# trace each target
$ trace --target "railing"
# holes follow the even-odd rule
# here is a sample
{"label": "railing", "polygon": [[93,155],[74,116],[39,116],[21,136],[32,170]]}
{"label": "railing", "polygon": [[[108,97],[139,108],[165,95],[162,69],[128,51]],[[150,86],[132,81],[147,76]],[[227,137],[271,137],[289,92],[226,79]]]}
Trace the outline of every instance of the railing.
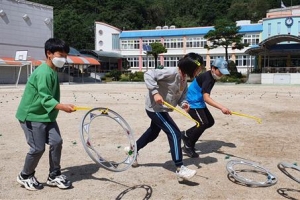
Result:
{"label": "railing", "polygon": [[300,73],[300,67],[265,67],[262,69],[262,73]]}

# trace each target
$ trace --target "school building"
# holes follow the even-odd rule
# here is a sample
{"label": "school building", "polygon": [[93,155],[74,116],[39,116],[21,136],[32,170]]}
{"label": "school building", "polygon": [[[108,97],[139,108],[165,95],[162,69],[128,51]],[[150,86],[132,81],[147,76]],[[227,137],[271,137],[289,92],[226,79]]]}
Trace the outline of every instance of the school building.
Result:
{"label": "school building", "polygon": [[[45,61],[45,54],[44,47],[45,41],[52,37],[53,37],[53,7],[24,0],[1,0],[0,3],[0,84],[11,84],[26,83],[28,78],[34,69],[36,67]],[[67,59],[68,64],[65,67],[64,71],[59,72],[59,77],[61,81],[73,81],[74,77],[74,68],[78,73],[92,66],[93,69],[100,64],[98,60],[81,54],[72,49]],[[76,78],[80,80],[81,77],[77,74]],[[93,77],[97,77],[94,73]]]}
{"label": "school building", "polygon": [[[142,46],[155,42],[160,42],[167,48],[167,52],[159,56],[158,63],[166,67],[175,67],[179,59],[186,53],[195,52],[203,56],[206,68],[210,69],[210,64],[216,57],[224,57],[225,51],[224,47],[208,50],[204,47],[208,42],[204,37],[213,27],[202,27],[178,28],[174,25],[166,26],[158,26],[151,30],[123,30],[101,22],[95,22],[95,50],[89,49],[70,52],[67,65],[61,70],[60,77],[61,81],[67,81],[84,80],[83,76],[89,75],[93,79],[100,79],[101,74],[115,69],[122,70],[128,67],[131,72],[144,71],[154,68],[154,56],[148,56]],[[250,44],[249,47],[239,50],[229,48],[228,58],[236,63],[238,71],[248,76],[248,83],[277,84],[300,84],[300,38],[300,6],[293,6],[284,8],[272,9],[266,12],[266,17],[256,23],[252,23],[248,20],[236,21],[237,25],[241,27],[240,32],[243,36],[243,41]],[[2,0],[0,5],[0,83],[25,83],[33,69],[45,60],[44,49],[44,42],[54,35],[53,30],[53,7],[23,0]]]}
{"label": "school building", "polygon": [[[269,10],[266,14],[266,17],[256,23],[252,23],[248,20],[236,21],[237,25],[241,27],[240,32],[243,36],[243,41],[249,44],[249,47],[239,50],[229,48],[228,55],[230,60],[236,63],[238,71],[248,76],[248,83],[277,84],[300,84],[300,44],[300,6],[289,7]],[[210,50],[203,47],[209,42],[203,37],[214,27],[204,27],[178,28],[174,25],[168,26],[158,26],[152,30],[121,30],[108,24],[100,22],[95,22],[95,51],[100,51],[113,52],[123,56],[109,64],[105,70],[111,70],[110,66],[118,66],[118,70],[122,68],[122,64],[121,59],[126,59],[131,71],[143,71],[154,68],[154,60],[153,56],[147,56],[143,46],[148,45],[154,42],[161,42],[167,49],[167,53],[164,53],[159,56],[159,63],[165,67],[175,67],[179,59],[185,54],[190,52],[194,52],[198,53],[204,57],[206,68],[210,70],[210,63],[216,58],[225,56],[225,49],[222,47]]]}

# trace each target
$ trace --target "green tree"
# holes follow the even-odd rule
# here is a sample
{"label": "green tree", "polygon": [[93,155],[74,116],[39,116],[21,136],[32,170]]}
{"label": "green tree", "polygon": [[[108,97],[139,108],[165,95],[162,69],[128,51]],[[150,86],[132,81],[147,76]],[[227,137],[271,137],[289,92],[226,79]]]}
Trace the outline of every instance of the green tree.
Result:
{"label": "green tree", "polygon": [[152,49],[152,51],[148,52],[148,54],[153,56],[155,60],[155,69],[156,69],[158,65],[157,66],[157,61],[158,55],[162,53],[166,53],[167,51],[167,50],[164,46],[163,44],[156,42],[155,43],[151,43],[150,45]]}
{"label": "green tree", "polygon": [[250,45],[242,41],[243,34],[239,34],[239,31],[241,27],[236,25],[236,23],[225,19],[219,19],[221,20],[217,20],[213,30],[211,30],[203,37],[206,39],[210,42],[210,45],[206,45],[205,48],[209,49],[213,49],[218,47],[221,46],[226,49],[225,50],[225,56],[227,63],[228,61],[228,48],[230,47],[233,49],[238,49],[240,50]]}

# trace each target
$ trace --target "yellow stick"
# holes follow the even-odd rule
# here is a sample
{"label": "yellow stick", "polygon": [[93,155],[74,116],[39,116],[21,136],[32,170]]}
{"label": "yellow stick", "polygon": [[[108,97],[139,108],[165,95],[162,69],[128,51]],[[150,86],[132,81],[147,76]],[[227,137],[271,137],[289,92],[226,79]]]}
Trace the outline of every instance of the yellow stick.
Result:
{"label": "yellow stick", "polygon": [[164,101],[163,100],[163,104],[172,109],[180,113],[186,117],[190,119],[195,122],[197,127],[201,126],[200,125],[198,121],[194,120],[191,116],[184,112],[180,110],[168,103]]}
{"label": "yellow stick", "polygon": [[257,121],[259,124],[262,123],[262,120],[259,118],[252,116],[241,113],[235,112],[231,112],[231,114],[239,116],[248,117],[246,118],[251,118]]}
{"label": "yellow stick", "polygon": [[76,110],[90,110],[93,108],[89,107],[85,107],[76,106],[75,105],[74,110],[78,111]]}

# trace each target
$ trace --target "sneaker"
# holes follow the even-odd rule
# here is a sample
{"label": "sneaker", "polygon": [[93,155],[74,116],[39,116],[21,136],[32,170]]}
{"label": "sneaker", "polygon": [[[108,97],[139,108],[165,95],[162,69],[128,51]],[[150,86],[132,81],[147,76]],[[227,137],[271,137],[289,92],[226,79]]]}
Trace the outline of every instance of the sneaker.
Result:
{"label": "sneaker", "polygon": [[132,166],[131,164],[131,166],[134,167],[134,168],[139,166],[138,162],[137,161],[137,155],[134,161],[133,162],[132,161],[133,157],[133,152],[130,147],[125,147],[124,150],[126,154],[127,156],[128,154],[128,156],[125,162],[127,164],[128,164],[132,162]]}
{"label": "sneaker", "polygon": [[21,172],[17,177],[17,182],[23,186],[28,190],[35,191],[35,190],[39,190],[43,189],[43,185],[39,182],[37,180],[34,175],[29,177],[26,179],[25,179],[21,176]]}
{"label": "sneaker", "polygon": [[193,177],[197,173],[196,170],[192,170],[183,165],[182,165],[179,171],[176,171],[177,179],[180,180],[187,180]]}
{"label": "sneaker", "polygon": [[188,137],[185,135],[185,131],[181,131],[181,138],[183,142],[184,146],[191,147],[192,146],[190,142]]}
{"label": "sneaker", "polygon": [[68,178],[64,175],[59,175],[52,178],[49,176],[47,182],[48,185],[52,186],[56,186],[61,189],[66,189],[71,187],[72,185],[71,181],[67,179]]}
{"label": "sneaker", "polygon": [[194,148],[189,148],[185,146],[182,148],[182,150],[188,157],[193,158],[198,158],[199,156],[200,155],[196,153]]}
{"label": "sneaker", "polygon": [[128,164],[132,162],[131,166],[134,168],[139,167],[139,165],[137,161],[137,157],[132,163],[133,156],[128,156],[128,157],[125,161],[124,163]]}

